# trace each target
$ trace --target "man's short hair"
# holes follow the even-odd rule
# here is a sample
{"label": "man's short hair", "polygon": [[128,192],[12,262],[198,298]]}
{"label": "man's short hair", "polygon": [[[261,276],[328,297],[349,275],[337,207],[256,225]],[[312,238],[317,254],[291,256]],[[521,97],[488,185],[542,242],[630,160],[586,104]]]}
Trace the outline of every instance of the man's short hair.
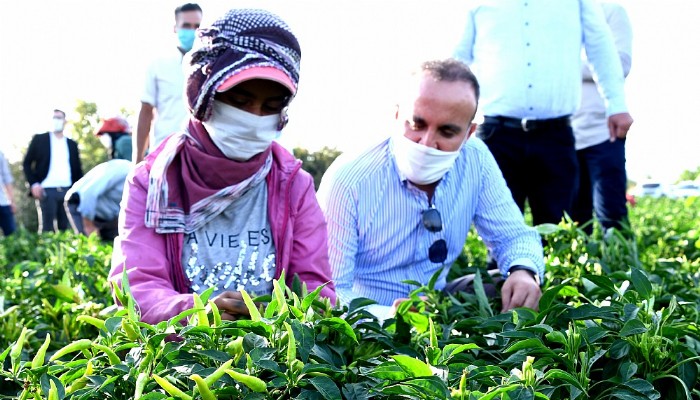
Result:
{"label": "man's short hair", "polygon": [[178,16],[178,15],[183,12],[195,11],[202,12],[201,8],[198,4],[194,3],[187,3],[180,6],[175,9],[175,15],[176,21]]}
{"label": "man's short hair", "polygon": [[470,83],[474,90],[477,103],[480,95],[480,88],[477,78],[466,64],[453,58],[447,58],[449,59],[427,61],[421,64],[420,70],[424,72],[428,72],[432,77],[439,81],[455,82],[460,81]]}
{"label": "man's short hair", "polygon": [[54,109],[53,112],[56,113],[61,113],[62,116],[65,120],[66,116],[66,113],[63,111],[59,109]]}

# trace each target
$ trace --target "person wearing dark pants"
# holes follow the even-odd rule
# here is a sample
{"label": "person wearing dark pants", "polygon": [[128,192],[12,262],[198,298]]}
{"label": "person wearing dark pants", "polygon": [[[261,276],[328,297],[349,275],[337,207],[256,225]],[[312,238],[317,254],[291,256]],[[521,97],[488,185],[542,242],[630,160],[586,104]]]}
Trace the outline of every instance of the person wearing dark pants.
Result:
{"label": "person wearing dark pants", "polygon": [[63,204],[66,191],[83,176],[77,143],[63,135],[66,120],[64,112],[57,109],[53,111],[52,131],[36,135],[32,138],[23,161],[24,174],[30,187],[30,194],[36,201],[39,220],[39,233],[57,230],[65,230],[70,228]]}
{"label": "person wearing dark pants", "polygon": [[[614,135],[608,130],[604,101],[599,94],[589,66],[585,62],[582,69],[582,89],[581,106],[572,119],[576,142],[577,155],[580,166],[580,186],[576,197],[572,214],[572,219],[583,226],[585,231],[590,234],[593,230],[593,224],[587,223],[595,215],[604,231],[613,228],[624,231],[628,226],[626,196],[627,179],[625,165],[625,138]],[[631,25],[625,9],[620,4],[605,2],[601,4],[608,25],[612,33],[625,78],[631,69],[632,35]]]}
{"label": "person wearing dark pants", "polygon": [[578,177],[578,168],[574,146],[574,137],[567,117],[541,121],[530,121],[523,124],[510,118],[496,117],[486,117],[484,122],[477,130],[476,135],[485,142],[496,159],[516,203],[522,212],[527,199],[531,208],[534,225],[559,222],[565,212],[570,214]]}
{"label": "person wearing dark pants", "polygon": [[565,212],[570,212],[575,194],[577,171],[574,142],[568,118],[578,109],[581,96],[581,48],[585,48],[596,78],[598,89],[604,94],[606,123],[611,136],[624,137],[633,122],[625,103],[623,73],[614,43],[600,5],[593,0],[568,1],[548,0],[517,2],[502,0],[475,0],[468,8],[462,37],[454,53],[455,57],[470,65],[482,84],[482,111],[486,121],[476,135],[485,140],[496,159],[520,209],[528,201],[536,223],[560,223]]}
{"label": "person wearing dark pants", "polygon": [[[591,219],[592,214],[591,210],[595,210],[595,214],[603,229],[615,228],[622,231],[627,225],[626,187],[627,183],[625,164],[625,139],[620,139],[613,142],[605,141],[599,144],[577,151],[577,155],[580,167],[580,182],[572,213],[572,219],[582,224]],[[593,226],[589,224],[584,226],[584,230],[588,233],[592,233]]]}
{"label": "person wearing dark pants", "polygon": [[13,184],[14,180],[7,160],[2,152],[0,152],[0,229],[2,229],[4,235],[7,236],[15,232],[16,226],[14,214],[16,211],[16,207],[14,201],[14,191]]}

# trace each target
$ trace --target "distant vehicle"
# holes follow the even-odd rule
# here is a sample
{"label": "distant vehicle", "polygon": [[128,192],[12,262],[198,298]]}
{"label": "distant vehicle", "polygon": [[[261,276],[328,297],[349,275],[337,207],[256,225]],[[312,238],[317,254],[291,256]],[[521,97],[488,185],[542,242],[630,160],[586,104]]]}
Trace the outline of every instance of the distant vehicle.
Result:
{"label": "distant vehicle", "polygon": [[637,197],[649,197],[658,198],[666,196],[669,194],[666,185],[660,182],[653,181],[649,181],[640,184],[635,187],[632,194]]}
{"label": "distant vehicle", "polygon": [[700,183],[693,181],[682,181],[672,187],[670,194],[670,197],[679,198],[698,196],[700,196]]}

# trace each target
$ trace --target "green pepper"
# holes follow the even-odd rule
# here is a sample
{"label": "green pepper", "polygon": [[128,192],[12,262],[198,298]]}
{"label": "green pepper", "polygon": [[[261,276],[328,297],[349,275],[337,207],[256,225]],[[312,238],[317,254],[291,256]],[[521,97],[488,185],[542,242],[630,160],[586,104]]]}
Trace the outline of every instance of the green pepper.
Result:
{"label": "green pepper", "polygon": [[101,330],[106,330],[105,325],[105,321],[101,319],[86,315],[81,315],[76,318],[77,321],[81,322],[85,322],[90,324]]}
{"label": "green pepper", "polygon": [[48,400],[59,400],[57,387],[56,386],[53,380],[49,379],[50,386],[48,394]]}
{"label": "green pepper", "polygon": [[190,375],[190,379],[194,380],[197,386],[197,388],[203,400],[216,400],[216,396],[212,393],[207,384],[203,378],[197,374]]}
{"label": "green pepper", "polygon": [[13,371],[16,364],[17,366],[19,361],[26,337],[27,332],[27,328],[24,326],[17,340],[13,346],[10,352],[11,361],[13,366]]}
{"label": "green pepper", "polygon": [[243,384],[253,391],[259,393],[267,393],[267,386],[265,382],[259,378],[253,376],[240,373],[232,369],[229,369],[225,372],[235,380]]}
{"label": "green pepper", "polygon": [[135,388],[134,399],[137,400],[142,396],[145,386],[148,381],[148,373],[144,372],[142,372],[138,374],[136,381]]}
{"label": "green pepper", "polygon": [[45,355],[47,350],[50,343],[50,334],[47,334],[46,338],[44,342],[33,359],[31,365],[31,369],[37,368],[43,366],[45,359]]}
{"label": "green pepper", "polygon": [[166,379],[154,374],[152,376],[155,381],[169,394],[174,397],[179,398],[183,400],[192,400],[192,396],[189,395],[183,392],[171,383]]}
{"label": "green pepper", "polygon": [[193,293],[194,301],[194,307],[198,309],[197,313],[197,317],[198,321],[197,326],[204,327],[210,327],[206,310],[201,299],[197,293]]}
{"label": "green pepper", "polygon": [[100,350],[106,354],[109,360],[110,365],[113,366],[118,364],[121,363],[121,360],[113,350],[106,346],[97,343],[93,343],[93,347],[99,350]]}
{"label": "green pepper", "polygon": [[135,342],[141,337],[139,330],[135,328],[132,324],[131,320],[127,318],[123,318],[121,322],[121,326],[125,333],[128,339]]}
{"label": "green pepper", "polygon": [[55,353],[54,353],[50,359],[50,361],[54,361],[67,354],[88,349],[92,346],[92,341],[89,339],[80,339],[69,344],[60,349]]}
{"label": "green pepper", "polygon": [[212,373],[205,378],[204,377],[204,381],[209,388],[212,385],[222,377],[227,369],[230,369],[231,365],[234,360],[232,359],[223,364]]}

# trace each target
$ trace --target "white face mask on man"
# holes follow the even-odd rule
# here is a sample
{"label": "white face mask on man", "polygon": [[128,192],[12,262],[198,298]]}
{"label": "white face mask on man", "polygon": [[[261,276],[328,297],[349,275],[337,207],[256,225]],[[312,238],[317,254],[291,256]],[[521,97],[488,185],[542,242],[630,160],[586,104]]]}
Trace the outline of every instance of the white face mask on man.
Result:
{"label": "white face mask on man", "polygon": [[208,121],[202,122],[214,144],[218,147],[227,158],[239,161],[245,161],[264,151],[271,145],[272,141],[280,136],[280,114],[261,116],[252,114],[217,100],[214,100],[212,114]]}
{"label": "white face mask on man", "polygon": [[414,184],[425,185],[434,183],[440,180],[452,167],[460,152],[461,147],[456,151],[451,152],[438,150],[415,142],[407,138],[402,134],[396,134],[391,138],[392,144],[392,149],[399,171],[410,181]]}
{"label": "white face mask on man", "polygon": [[65,120],[60,118],[53,118],[52,120],[52,124],[51,126],[52,132],[61,132],[64,130],[65,124]]}

